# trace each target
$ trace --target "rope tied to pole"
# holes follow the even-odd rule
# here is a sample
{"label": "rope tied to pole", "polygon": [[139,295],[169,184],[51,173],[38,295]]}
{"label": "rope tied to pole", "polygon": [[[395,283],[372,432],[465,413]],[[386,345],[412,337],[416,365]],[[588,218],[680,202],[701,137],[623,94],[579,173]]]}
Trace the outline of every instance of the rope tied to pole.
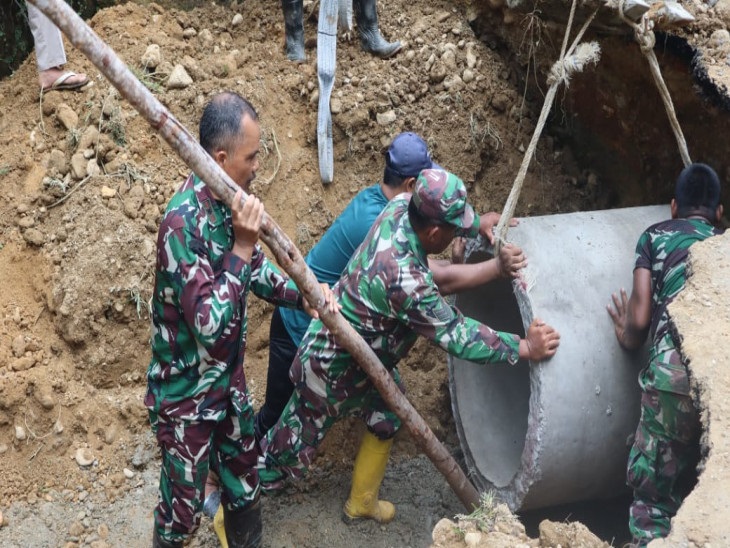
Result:
{"label": "rope tied to pole", "polygon": [[653,32],[654,22],[648,17],[648,13],[642,16],[640,23],[636,23],[626,16],[624,11],[625,5],[625,0],[618,0],[618,13],[621,19],[634,30],[634,36],[642,52],[647,59],[650,67],[650,71],[663,102],[673,132],[677,143],[684,167],[692,163],[684,136],[676,114],[671,96],[662,75],[654,49],[656,42],[655,32]]}
{"label": "rope tied to pole", "polygon": [[596,42],[591,42],[587,43],[582,43],[577,46],[574,54],[557,61],[553,65],[550,70],[547,79],[549,85],[564,83],[567,88],[569,86],[571,77],[576,73],[581,72],[586,65],[597,62],[600,57],[600,48]]}

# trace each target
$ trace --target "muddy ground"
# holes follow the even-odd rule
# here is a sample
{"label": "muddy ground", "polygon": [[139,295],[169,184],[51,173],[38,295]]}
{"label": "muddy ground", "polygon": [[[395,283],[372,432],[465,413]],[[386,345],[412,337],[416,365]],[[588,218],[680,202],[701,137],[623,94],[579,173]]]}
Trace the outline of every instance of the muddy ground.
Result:
{"label": "muddy ground", "polygon": [[[79,92],[51,92],[39,99],[34,59],[27,60],[14,75],[0,82],[0,473],[1,544],[11,546],[147,545],[159,463],[142,402],[148,359],[149,319],[147,305],[152,285],[156,228],[166,203],[189,170],[81,54],[67,46],[71,69],[89,74],[94,84]],[[471,5],[436,0],[394,1],[378,6],[384,34],[405,41],[405,49],[392,60],[382,61],[361,51],[357,40],[338,42],[338,73],[332,103],[334,118],[335,180],[327,187],[319,181],[316,136],[317,80],[315,62],[316,4],[305,2],[308,63],[295,65],[283,53],[283,22],[277,1],[224,5],[205,3],[189,11],[154,4],[130,3],[100,11],[89,23],[182,123],[194,133],[204,104],[217,91],[232,89],[247,97],[260,112],[264,161],[253,188],[275,220],[305,253],[358,190],[377,181],[383,169],[382,150],[399,131],[415,130],[429,142],[435,161],[464,178],[473,204],[481,211],[502,210],[542,104],[523,91],[525,65],[511,62],[502,45],[480,41],[469,26]],[[428,546],[435,523],[464,509],[406,433],[399,436],[382,493],[398,505],[399,519],[387,527],[369,523],[348,529],[338,520],[361,428],[345,421],[328,436],[309,479],[264,504],[268,546]],[[559,138],[541,138],[519,201],[517,216],[592,209],[609,201]],[[458,456],[458,443],[451,414],[444,353],[421,342],[402,366],[409,397],[439,438]],[[251,299],[246,375],[255,401],[261,402],[265,388],[270,305]],[[192,80],[180,88],[168,89],[168,77],[180,64]],[[192,544],[215,545],[206,523]],[[157,60],[145,55],[151,43],[160,46]],[[525,542],[517,523],[505,528]],[[511,32],[515,44],[524,30],[516,25]]]}

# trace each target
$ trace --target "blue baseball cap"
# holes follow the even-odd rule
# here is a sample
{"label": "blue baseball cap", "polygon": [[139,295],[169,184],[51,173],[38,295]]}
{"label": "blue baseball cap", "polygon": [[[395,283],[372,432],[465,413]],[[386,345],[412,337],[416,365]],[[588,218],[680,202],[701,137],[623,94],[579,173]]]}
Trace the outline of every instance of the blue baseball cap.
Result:
{"label": "blue baseball cap", "polygon": [[422,170],[427,169],[443,169],[432,161],[427,145],[421,137],[412,132],[405,132],[396,136],[393,140],[386,153],[386,165],[385,170],[390,174],[402,178],[417,177]]}

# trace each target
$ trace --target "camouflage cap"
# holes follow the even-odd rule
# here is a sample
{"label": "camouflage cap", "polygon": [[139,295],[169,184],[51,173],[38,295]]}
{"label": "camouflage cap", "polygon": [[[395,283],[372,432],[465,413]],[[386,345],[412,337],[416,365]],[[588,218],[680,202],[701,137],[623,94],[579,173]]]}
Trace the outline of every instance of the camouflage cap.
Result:
{"label": "camouflage cap", "polygon": [[443,170],[429,169],[420,171],[412,197],[415,206],[424,217],[458,227],[457,234],[475,238],[479,233],[479,219],[470,205],[466,201],[467,192],[463,181],[453,174]]}

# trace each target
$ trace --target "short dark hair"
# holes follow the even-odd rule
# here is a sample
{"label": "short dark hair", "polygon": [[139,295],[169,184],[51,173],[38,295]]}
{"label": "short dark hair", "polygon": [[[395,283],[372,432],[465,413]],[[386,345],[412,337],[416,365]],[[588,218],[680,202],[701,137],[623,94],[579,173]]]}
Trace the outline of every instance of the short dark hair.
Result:
{"label": "short dark hair", "polygon": [[718,175],[710,166],[700,163],[693,163],[683,169],[677,180],[675,188],[675,197],[679,216],[683,217],[693,214],[700,214],[713,220],[720,198],[720,181]]}
{"label": "short dark hair", "polygon": [[425,216],[416,206],[412,198],[409,202],[408,210],[409,220],[414,230],[419,231],[430,226],[447,226],[447,223],[442,222],[442,221]]}
{"label": "short dark hair", "polygon": [[389,160],[386,154],[385,159],[385,166],[383,178],[383,183],[388,187],[396,189],[403,185],[403,184],[408,177],[403,177],[399,175],[391,168]]}
{"label": "short dark hair", "polygon": [[252,105],[245,99],[234,92],[228,91],[220,93],[213,97],[204,110],[199,125],[199,138],[201,146],[212,156],[218,150],[225,150],[229,152],[238,141],[242,119],[248,114],[254,121],[258,121],[258,115]]}

